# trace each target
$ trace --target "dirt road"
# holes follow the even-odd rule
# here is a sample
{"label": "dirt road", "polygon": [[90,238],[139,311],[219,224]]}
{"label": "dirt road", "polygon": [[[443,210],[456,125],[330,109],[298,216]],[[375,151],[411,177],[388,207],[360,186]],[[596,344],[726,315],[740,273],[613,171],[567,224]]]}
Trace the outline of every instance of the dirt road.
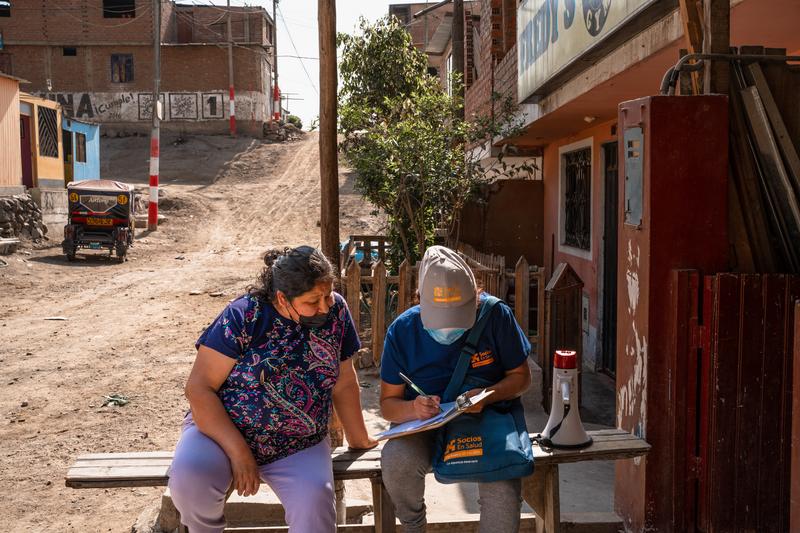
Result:
{"label": "dirt road", "polygon": [[[61,254],[58,235],[47,245],[30,247],[5,258],[9,266],[0,269],[0,457],[0,531],[129,531],[139,513],[159,499],[160,489],[71,490],[64,487],[63,477],[70,462],[80,453],[172,449],[177,438],[180,419],[187,406],[181,391],[194,357],[193,341],[229,300],[242,293],[260,268],[260,256],[268,247],[319,243],[319,181],[317,136],[309,133],[302,141],[280,145],[216,137],[196,138],[174,146],[168,140],[162,153],[168,222],[149,235],[141,229],[129,261],[122,265],[93,255],[68,264]],[[130,138],[109,141],[104,148],[105,177],[146,176],[146,139]],[[376,232],[382,223],[352,189],[352,176],[341,173],[341,235]],[[104,395],[124,394],[132,400],[124,407],[103,407]],[[44,320],[49,317],[62,317],[67,320]]]}

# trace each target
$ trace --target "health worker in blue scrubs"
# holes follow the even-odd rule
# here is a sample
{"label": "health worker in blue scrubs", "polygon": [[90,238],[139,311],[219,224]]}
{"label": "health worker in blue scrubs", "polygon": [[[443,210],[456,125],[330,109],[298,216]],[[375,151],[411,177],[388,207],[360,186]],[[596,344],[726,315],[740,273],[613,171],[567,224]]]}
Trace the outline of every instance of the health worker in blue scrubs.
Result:
{"label": "health worker in blue scrubs", "polygon": [[[433,246],[427,250],[420,264],[418,290],[420,304],[407,310],[392,323],[386,335],[381,367],[381,410],[384,418],[394,424],[417,419],[423,420],[438,414],[440,400],[452,376],[469,331],[475,323],[485,296],[478,290],[472,270],[457,253],[447,247]],[[493,386],[486,387],[494,393],[469,411],[478,412],[491,403],[517,398],[530,386],[531,378],[527,360],[531,347],[526,335],[518,325],[511,309],[504,302],[493,307],[467,374]],[[405,532],[410,533],[424,532],[426,527],[425,476],[430,470],[436,431],[427,431],[389,440],[382,451],[383,479]],[[521,501],[521,479],[479,484],[480,533],[515,533],[519,528]],[[425,395],[420,395],[405,383],[399,373],[409,377]],[[476,388],[467,393],[472,396],[483,390]]]}

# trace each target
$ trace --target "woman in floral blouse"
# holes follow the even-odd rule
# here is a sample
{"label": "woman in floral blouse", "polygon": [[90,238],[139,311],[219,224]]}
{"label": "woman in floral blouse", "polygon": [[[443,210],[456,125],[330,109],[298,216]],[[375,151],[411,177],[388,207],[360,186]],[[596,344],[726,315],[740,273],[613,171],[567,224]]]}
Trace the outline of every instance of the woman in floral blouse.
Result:
{"label": "woman in floral blouse", "polygon": [[267,482],[283,504],[288,525],[293,533],[323,533],[336,531],[335,508],[328,423],[334,405],[351,449],[368,449],[378,444],[367,434],[361,410],[359,386],[351,357],[361,346],[344,298],[333,291],[334,273],[330,263],[319,250],[304,246],[293,249],[267,251],[257,287],[228,305],[197,341],[198,354],[184,391],[192,409],[186,417],[170,471],[169,485],[172,498],[190,533],[221,532],[225,526],[223,511],[225,497],[229,487],[246,496],[257,493],[261,481]]}

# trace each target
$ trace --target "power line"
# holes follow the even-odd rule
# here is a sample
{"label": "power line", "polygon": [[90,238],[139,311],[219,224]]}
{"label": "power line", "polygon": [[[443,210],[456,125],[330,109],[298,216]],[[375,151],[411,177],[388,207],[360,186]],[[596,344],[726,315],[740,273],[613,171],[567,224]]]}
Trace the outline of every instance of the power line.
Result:
{"label": "power line", "polygon": [[303,60],[300,56],[299,52],[294,42],[290,31],[285,20],[281,9],[278,6],[277,10],[283,23],[285,29],[289,38],[291,44],[294,50],[300,61],[302,67],[312,87],[317,95],[319,95],[319,91],[316,86],[312,78],[307,69]]}

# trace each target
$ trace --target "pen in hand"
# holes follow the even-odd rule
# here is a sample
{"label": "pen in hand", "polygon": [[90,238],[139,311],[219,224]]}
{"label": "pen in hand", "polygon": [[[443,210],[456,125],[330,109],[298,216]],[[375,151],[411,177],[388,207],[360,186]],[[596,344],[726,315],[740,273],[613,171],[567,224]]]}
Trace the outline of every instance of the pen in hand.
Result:
{"label": "pen in hand", "polygon": [[[399,375],[404,382],[410,387],[419,395],[425,398],[429,398],[431,397],[427,394],[404,374],[400,371]],[[440,405],[438,406],[440,412],[444,412]]]}

